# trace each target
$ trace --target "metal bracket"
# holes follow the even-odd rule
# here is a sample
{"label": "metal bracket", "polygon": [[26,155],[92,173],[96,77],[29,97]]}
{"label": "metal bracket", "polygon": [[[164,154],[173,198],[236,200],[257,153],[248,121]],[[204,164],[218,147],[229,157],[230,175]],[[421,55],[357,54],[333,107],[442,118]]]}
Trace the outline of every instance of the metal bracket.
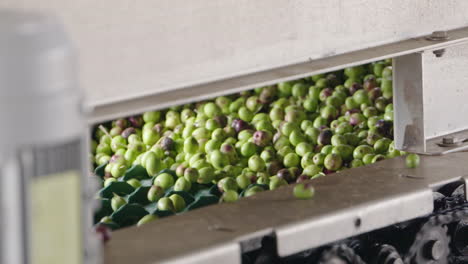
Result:
{"label": "metal bracket", "polygon": [[[459,151],[468,150],[468,144],[464,144],[468,139],[468,134],[462,131],[468,128],[468,123],[457,116],[468,111],[465,101],[468,92],[461,88],[465,82],[464,66],[468,61],[468,53],[465,53],[467,38],[465,37],[459,48],[450,45],[442,46],[394,58],[393,64],[394,102],[394,115],[395,145],[397,149],[429,155],[440,155]],[[450,40],[451,34],[445,31],[437,31],[424,39],[438,43]],[[436,59],[433,55],[424,51],[432,51],[437,57]],[[444,58],[440,58],[443,54]]]}

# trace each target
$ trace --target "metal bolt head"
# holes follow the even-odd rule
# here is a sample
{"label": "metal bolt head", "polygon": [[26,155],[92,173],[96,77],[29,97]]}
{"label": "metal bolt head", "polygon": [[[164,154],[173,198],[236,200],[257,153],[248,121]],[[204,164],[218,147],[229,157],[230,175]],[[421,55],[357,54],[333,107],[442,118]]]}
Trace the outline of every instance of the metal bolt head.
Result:
{"label": "metal bolt head", "polygon": [[440,41],[449,39],[449,37],[447,31],[434,31],[431,35],[426,38],[426,39],[434,41]]}
{"label": "metal bolt head", "polygon": [[433,51],[434,55],[438,58],[443,56],[445,52],[445,49],[438,49],[440,50],[435,50]]}
{"label": "metal bolt head", "polygon": [[447,31],[435,31],[432,33],[432,37],[434,38],[441,39],[446,39],[448,38],[448,34]]}
{"label": "metal bolt head", "polygon": [[452,137],[445,137],[442,139],[442,143],[445,144],[453,144],[454,142],[454,138]]}

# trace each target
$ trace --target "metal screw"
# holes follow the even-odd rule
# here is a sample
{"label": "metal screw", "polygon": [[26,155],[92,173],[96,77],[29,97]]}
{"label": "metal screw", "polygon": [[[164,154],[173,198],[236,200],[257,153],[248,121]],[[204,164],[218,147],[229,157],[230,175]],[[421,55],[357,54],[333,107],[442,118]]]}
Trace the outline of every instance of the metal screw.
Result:
{"label": "metal screw", "polygon": [[[449,38],[447,31],[434,31],[431,35],[426,37],[427,40],[434,41],[441,41],[448,40]],[[445,49],[438,49],[440,50],[435,50],[433,51],[434,55],[438,58],[443,56],[445,52]]]}
{"label": "metal screw", "polygon": [[447,31],[435,31],[429,36],[425,38],[428,40],[435,41],[439,41],[448,40],[449,38]]}
{"label": "metal screw", "polygon": [[434,49],[433,54],[438,58],[443,56],[445,52],[445,49],[441,49],[437,50],[435,50]]}

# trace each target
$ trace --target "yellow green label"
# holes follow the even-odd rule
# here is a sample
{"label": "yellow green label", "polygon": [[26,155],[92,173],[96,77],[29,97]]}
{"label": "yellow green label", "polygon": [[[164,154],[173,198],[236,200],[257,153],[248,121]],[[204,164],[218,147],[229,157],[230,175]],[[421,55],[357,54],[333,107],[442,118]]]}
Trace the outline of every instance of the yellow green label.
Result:
{"label": "yellow green label", "polygon": [[35,178],[31,186],[31,262],[34,264],[78,264],[82,262],[82,256],[81,197],[80,174],[74,170],[70,172]]}

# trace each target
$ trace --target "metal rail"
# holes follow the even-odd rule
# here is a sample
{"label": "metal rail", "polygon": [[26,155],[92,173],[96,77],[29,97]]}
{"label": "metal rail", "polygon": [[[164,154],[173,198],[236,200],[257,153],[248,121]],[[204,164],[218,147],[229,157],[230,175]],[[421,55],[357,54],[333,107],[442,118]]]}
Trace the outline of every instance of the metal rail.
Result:
{"label": "metal rail", "polygon": [[111,240],[105,247],[105,263],[113,264],[134,263],[217,263],[235,264],[240,263],[240,258],[242,245],[272,233],[276,234],[279,256],[285,256],[341,239],[373,230],[430,213],[433,209],[432,188],[454,181],[468,178],[468,168],[465,164],[468,159],[468,153],[453,153],[441,157],[427,156],[422,157],[420,167],[413,169],[406,169],[403,157],[383,161],[364,167],[348,170],[313,180],[316,191],[315,199],[308,200],[297,200],[292,195],[292,186],[286,186],[273,191],[264,192],[232,204],[221,204],[196,210],[186,214],[170,217],[153,222],[139,228],[133,227],[115,232]]}
{"label": "metal rail", "polygon": [[263,86],[275,84],[279,82],[296,79],[312,75],[340,69],[351,66],[367,63],[378,60],[395,57],[428,50],[437,50],[451,46],[461,44],[468,41],[468,27],[448,31],[450,38],[446,40],[435,41],[429,40],[425,37],[415,38],[361,50],[304,62],[240,76],[192,86],[183,87],[169,91],[151,94],[146,96],[129,99],[95,106],[89,119],[90,124],[106,121],[117,118],[141,113],[145,111],[152,110],[162,109],[173,106],[212,98],[216,96],[224,95]]}

